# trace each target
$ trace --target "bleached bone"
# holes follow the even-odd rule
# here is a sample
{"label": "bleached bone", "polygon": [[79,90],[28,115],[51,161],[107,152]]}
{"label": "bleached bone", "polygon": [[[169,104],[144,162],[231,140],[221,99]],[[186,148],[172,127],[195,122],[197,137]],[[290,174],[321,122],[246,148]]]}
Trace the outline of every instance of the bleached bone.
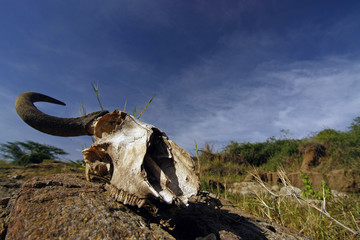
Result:
{"label": "bleached bone", "polygon": [[105,177],[110,176],[110,183],[108,189],[117,201],[141,207],[149,197],[156,198],[163,202],[170,204],[187,204],[189,198],[197,193],[199,189],[199,181],[194,169],[194,162],[188,153],[168,138],[165,133],[153,126],[143,122],[123,112],[116,110],[111,113],[104,111],[97,112],[78,118],[59,118],[47,115],[38,110],[32,103],[41,101],[64,105],[62,102],[42,94],[31,92],[20,94],[16,101],[15,107],[20,117],[28,124],[39,131],[58,136],[69,136],[94,135],[96,140],[91,147],[82,151],[86,165],[86,178],[90,181],[90,173]]}

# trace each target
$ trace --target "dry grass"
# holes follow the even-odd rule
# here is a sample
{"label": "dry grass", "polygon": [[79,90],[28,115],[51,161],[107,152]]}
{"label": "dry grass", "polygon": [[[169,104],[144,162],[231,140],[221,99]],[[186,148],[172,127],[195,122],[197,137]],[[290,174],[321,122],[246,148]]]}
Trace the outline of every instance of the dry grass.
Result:
{"label": "dry grass", "polygon": [[[253,173],[258,183],[268,192],[263,194],[255,193],[246,195],[223,193],[223,196],[227,196],[237,207],[251,214],[265,218],[271,221],[293,229],[309,237],[316,239],[360,239],[360,195],[350,194],[344,197],[338,197],[332,196],[328,199],[318,200],[306,199],[290,190],[287,194],[280,194],[271,190],[259,177],[255,170]],[[287,178],[284,171],[280,170],[278,173],[282,180],[283,185],[292,188],[291,184]],[[215,193],[217,189],[213,189]]]}
{"label": "dry grass", "polygon": [[46,160],[40,164],[33,164],[26,166],[17,166],[12,164],[8,162],[0,162],[0,178],[6,179],[13,176],[21,176],[25,180],[29,179],[33,177],[46,176],[54,174],[63,173],[83,173],[84,171],[79,169],[71,164],[57,161],[53,160]]}

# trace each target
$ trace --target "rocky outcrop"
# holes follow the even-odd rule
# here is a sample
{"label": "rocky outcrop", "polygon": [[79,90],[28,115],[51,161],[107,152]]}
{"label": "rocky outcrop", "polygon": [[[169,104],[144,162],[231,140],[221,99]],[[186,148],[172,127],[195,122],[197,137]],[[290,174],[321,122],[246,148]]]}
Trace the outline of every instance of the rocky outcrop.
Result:
{"label": "rocky outcrop", "polygon": [[359,193],[360,191],[360,180],[358,175],[352,170],[339,169],[337,170],[333,170],[325,174],[325,178],[328,185],[329,185],[330,189],[336,190],[340,192],[354,192]]}
{"label": "rocky outcrop", "polygon": [[[315,190],[320,190],[322,182],[324,179],[331,190],[335,190],[339,192],[360,192],[360,181],[357,174],[352,170],[339,169],[341,170],[333,170],[326,173],[323,173],[311,171],[303,171],[309,178],[312,183],[312,185]],[[271,185],[281,185],[281,181],[277,173],[278,172],[258,172],[261,180]],[[303,188],[304,184],[301,177],[302,172],[298,171],[299,172],[291,172],[286,174],[292,185],[298,188]],[[255,181],[255,178],[250,174],[245,178],[244,182],[250,182]]]}
{"label": "rocky outcrop", "polygon": [[205,194],[193,199],[185,209],[167,205],[161,205],[155,201],[147,204],[142,208],[130,207],[114,201],[105,188],[105,184],[101,182],[87,182],[84,176],[79,174],[59,174],[46,177],[36,177],[25,182],[19,192],[13,196],[8,197],[3,204],[5,207],[0,214],[5,215],[4,228],[1,239],[194,239],[208,236],[208,239],[252,239],[306,239],[300,235],[285,228],[248,215],[232,207],[230,203],[215,199]]}
{"label": "rocky outcrop", "polygon": [[317,166],[324,160],[323,157],[325,156],[326,150],[325,146],[319,143],[308,143],[301,149],[300,150],[303,154],[303,159],[301,167],[301,171],[308,171],[312,168]]}

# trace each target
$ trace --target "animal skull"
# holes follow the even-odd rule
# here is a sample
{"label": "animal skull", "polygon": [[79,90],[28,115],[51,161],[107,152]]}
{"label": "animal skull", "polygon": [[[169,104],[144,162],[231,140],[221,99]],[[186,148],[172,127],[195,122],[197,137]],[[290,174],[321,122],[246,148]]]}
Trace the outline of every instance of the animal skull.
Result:
{"label": "animal skull", "polygon": [[107,114],[95,122],[94,130],[94,134],[96,141],[91,147],[83,151],[86,164],[86,175],[89,180],[89,172],[94,172],[99,175],[105,175],[110,174],[111,178],[110,182],[111,184],[110,190],[115,198],[125,204],[136,205],[140,208],[148,197],[152,196],[170,204],[174,202],[177,203],[187,203],[188,198],[197,193],[198,189],[198,180],[194,170],[194,164],[189,154],[179,147],[162,132],[153,126],[143,122],[119,110],[116,110],[111,113]]}
{"label": "animal skull", "polygon": [[77,136],[86,134],[94,136],[96,140],[91,147],[82,151],[86,165],[86,177],[90,182],[90,173],[94,173],[100,176],[110,176],[110,184],[108,188],[116,200],[131,205],[136,205],[140,208],[145,202],[147,198],[152,197],[156,198],[163,202],[170,204],[174,203],[178,205],[182,204],[186,205],[189,198],[197,193],[199,189],[199,181],[194,169],[194,162],[188,153],[173,142],[162,131],[123,112],[116,110],[111,113],[104,111],[96,112],[80,118],[59,118],[47,115],[36,109],[32,102],[42,101],[65,105],[60,101],[38,93],[29,92],[21,94],[17,99],[15,106],[18,113],[23,120],[34,128],[46,133],[59,136]]}

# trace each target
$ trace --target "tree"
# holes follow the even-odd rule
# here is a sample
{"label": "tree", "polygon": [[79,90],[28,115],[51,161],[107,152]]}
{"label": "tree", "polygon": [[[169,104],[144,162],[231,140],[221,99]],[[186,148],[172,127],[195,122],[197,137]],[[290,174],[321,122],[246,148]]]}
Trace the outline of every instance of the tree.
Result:
{"label": "tree", "polygon": [[237,155],[240,154],[241,150],[240,148],[240,144],[239,143],[232,140],[231,139],[230,145],[229,143],[226,147],[225,145],[225,152],[226,152]]}
{"label": "tree", "polygon": [[360,116],[359,116],[355,118],[351,124],[349,128],[351,132],[352,131],[355,132],[355,131],[359,131],[360,129]]}
{"label": "tree", "polygon": [[17,165],[27,165],[33,163],[40,163],[46,159],[58,159],[57,155],[66,155],[67,153],[63,150],[59,148],[50,145],[42,144],[32,141],[27,141],[23,142],[17,141],[15,142],[9,142],[0,144],[0,151],[5,159],[13,160],[11,161]]}

